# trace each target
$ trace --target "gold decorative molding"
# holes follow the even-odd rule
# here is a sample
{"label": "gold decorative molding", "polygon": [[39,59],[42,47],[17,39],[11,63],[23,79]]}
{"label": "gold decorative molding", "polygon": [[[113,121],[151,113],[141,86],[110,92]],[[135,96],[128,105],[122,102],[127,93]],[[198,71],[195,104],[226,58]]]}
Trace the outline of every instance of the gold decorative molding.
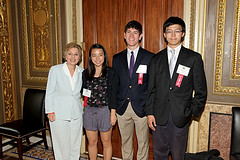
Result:
{"label": "gold decorative molding", "polygon": [[235,25],[234,42],[234,46],[233,53],[234,53],[233,57],[233,61],[232,76],[233,79],[240,79],[240,53],[239,49],[238,49],[240,45],[239,42],[239,33],[240,25],[239,27],[240,15],[240,4],[239,0],[237,0],[236,10]]}
{"label": "gold decorative molding", "polygon": [[[60,16],[59,4],[59,0],[52,1],[44,0],[23,0],[21,2],[22,18],[21,16],[22,22],[23,43],[24,51],[23,55],[24,61],[24,71],[25,71],[23,83],[28,82],[47,82],[47,75],[50,68],[53,65],[60,63],[61,59],[59,55],[59,23]],[[27,6],[27,1],[29,5],[29,9]]]}
{"label": "gold decorative molding", "polygon": [[55,1],[54,5],[55,13],[54,11],[55,15],[55,37],[56,45],[55,43],[56,47],[56,56],[57,64],[61,63],[61,59],[63,58],[60,58],[60,45],[59,47],[60,41],[60,33],[59,35],[60,30],[59,28],[61,16],[60,18],[59,14],[60,16],[59,12],[60,14],[59,0],[55,0],[54,3]]}
{"label": "gold decorative molding", "polygon": [[196,13],[196,2],[195,0],[191,0],[191,6],[190,21],[190,29],[189,48],[190,49],[194,50],[195,32],[195,27],[196,15],[195,11]]}
{"label": "gold decorative molding", "polygon": [[2,0],[0,0],[0,31],[1,29],[0,35],[2,36],[7,33],[7,29],[6,31],[7,27],[7,9],[8,9],[6,5],[6,1]]}
{"label": "gold decorative molding", "polygon": [[77,35],[78,37],[77,30],[77,12],[76,5],[77,7],[76,0],[72,0],[72,8],[73,12],[72,16],[72,20],[73,26],[72,24],[73,36],[73,41],[76,42],[77,42]]}
{"label": "gold decorative molding", "polygon": [[10,7],[10,0],[0,0],[0,34],[1,32],[0,39],[1,60],[2,87],[4,99],[4,110],[5,114],[4,116],[4,120],[8,122],[13,120],[16,119],[16,109],[15,94],[14,68],[13,63],[14,65],[13,58],[12,41],[11,28]]}
{"label": "gold decorative molding", "polygon": [[215,78],[213,94],[228,95],[240,95],[240,88],[238,87],[228,87],[222,86],[222,82],[223,62],[223,53],[224,43],[225,25],[225,18],[226,4],[226,0],[221,0],[219,1],[218,12],[218,19],[217,38],[217,48],[216,57],[215,74]]}

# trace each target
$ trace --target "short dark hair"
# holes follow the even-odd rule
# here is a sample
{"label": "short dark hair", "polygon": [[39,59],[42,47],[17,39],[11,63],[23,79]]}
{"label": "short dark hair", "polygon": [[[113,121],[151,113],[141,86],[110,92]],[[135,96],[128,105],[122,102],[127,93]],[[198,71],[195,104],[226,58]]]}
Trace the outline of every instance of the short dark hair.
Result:
{"label": "short dark hair", "polygon": [[[185,23],[181,18],[177,17],[169,17],[164,23],[163,28],[163,32],[166,32],[166,28],[172,25],[178,24],[179,25],[182,27],[182,32],[185,33]],[[167,42],[165,36],[164,38],[165,42]],[[184,37],[182,37],[182,42],[184,39]]]}
{"label": "short dark hair", "polygon": [[[137,22],[139,21],[133,20],[131,21],[129,21],[127,25],[126,24],[124,32],[126,33],[127,29],[133,28],[137,30],[138,30],[140,36],[142,33],[142,27],[141,23]],[[138,41],[140,42],[138,43],[140,43],[142,39]]]}
{"label": "short dark hair", "polygon": [[92,80],[94,76],[95,72],[95,67],[91,59],[92,50],[95,49],[102,49],[104,53],[104,61],[102,65],[102,72],[101,77],[105,78],[107,73],[108,64],[108,60],[106,51],[104,47],[100,44],[93,44],[90,49],[89,51],[88,62],[88,67],[86,73],[86,77],[88,80]]}
{"label": "short dark hair", "polygon": [[125,31],[124,32],[128,31],[127,30],[127,29],[132,28],[136,29],[137,31],[138,29],[140,36],[142,33],[142,27],[141,23],[137,22],[139,21],[133,20],[129,22],[128,23],[125,27]]}

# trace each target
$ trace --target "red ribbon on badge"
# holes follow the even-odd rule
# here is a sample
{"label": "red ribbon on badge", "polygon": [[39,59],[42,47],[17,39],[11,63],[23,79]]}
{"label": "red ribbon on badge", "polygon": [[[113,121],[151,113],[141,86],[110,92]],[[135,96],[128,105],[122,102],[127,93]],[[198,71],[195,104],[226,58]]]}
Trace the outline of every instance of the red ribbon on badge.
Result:
{"label": "red ribbon on badge", "polygon": [[176,82],[175,86],[180,87],[181,84],[183,79],[183,76],[184,75],[180,74],[179,75]]}
{"label": "red ribbon on badge", "polygon": [[143,73],[139,73],[138,84],[143,84]]}
{"label": "red ribbon on badge", "polygon": [[88,97],[86,95],[84,98],[84,102],[83,106],[86,107],[87,105]]}

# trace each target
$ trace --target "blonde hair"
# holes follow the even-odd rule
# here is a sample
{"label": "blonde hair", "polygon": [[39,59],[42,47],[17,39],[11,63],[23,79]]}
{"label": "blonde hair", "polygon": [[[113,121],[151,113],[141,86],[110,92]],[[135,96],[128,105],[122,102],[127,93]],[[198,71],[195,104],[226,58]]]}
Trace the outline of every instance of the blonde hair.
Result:
{"label": "blonde hair", "polygon": [[82,61],[82,47],[78,44],[74,42],[71,42],[67,44],[63,52],[62,59],[63,57],[63,62],[67,61],[66,60],[66,56],[69,50],[73,48],[77,48],[78,49],[78,53],[80,57],[79,62],[78,61],[79,65]]}

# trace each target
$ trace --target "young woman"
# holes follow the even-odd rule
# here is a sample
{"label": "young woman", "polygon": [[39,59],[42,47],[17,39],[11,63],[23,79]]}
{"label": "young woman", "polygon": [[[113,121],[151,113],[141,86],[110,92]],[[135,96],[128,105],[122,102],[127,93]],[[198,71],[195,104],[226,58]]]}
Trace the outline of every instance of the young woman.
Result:
{"label": "young woman", "polygon": [[89,156],[90,160],[97,160],[97,151],[98,131],[100,131],[100,135],[103,146],[103,152],[104,160],[110,160],[112,156],[112,146],[111,142],[112,126],[116,124],[115,106],[114,102],[116,102],[115,91],[115,85],[113,84],[115,75],[113,69],[108,66],[107,54],[103,46],[99,44],[95,44],[90,47],[88,62],[88,67],[83,73],[83,88],[84,104],[83,125],[86,131],[88,142],[88,146]]}
{"label": "young woman", "polygon": [[77,65],[81,61],[82,53],[81,55],[82,49],[78,44],[74,43],[68,43],[63,54],[64,63],[58,65],[52,66],[49,72],[46,92],[45,107],[45,111],[49,120],[52,140],[53,144],[54,155],[56,160],[78,160],[80,156],[80,152],[82,133],[82,128],[83,120],[82,116],[83,112],[83,107],[80,99],[81,95],[80,93],[82,85],[82,75],[83,69]]}

